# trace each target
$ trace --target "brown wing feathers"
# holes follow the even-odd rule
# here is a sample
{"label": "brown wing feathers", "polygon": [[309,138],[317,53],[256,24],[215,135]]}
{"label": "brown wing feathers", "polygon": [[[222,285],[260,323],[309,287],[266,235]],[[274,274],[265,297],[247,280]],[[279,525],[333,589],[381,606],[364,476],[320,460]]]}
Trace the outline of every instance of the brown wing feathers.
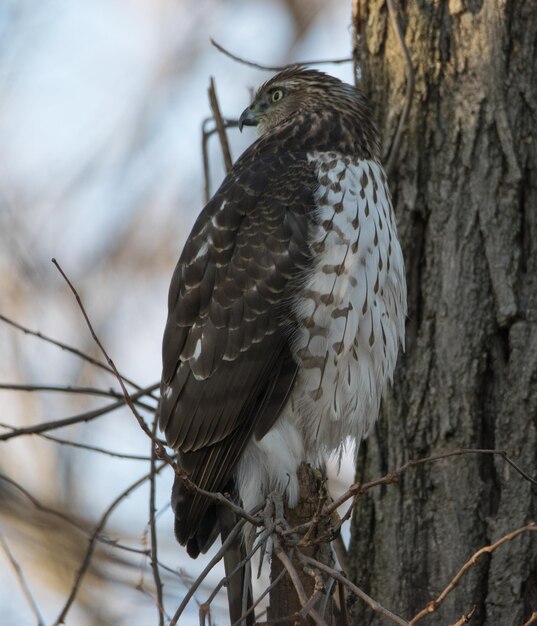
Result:
{"label": "brown wing feathers", "polygon": [[[253,434],[261,438],[275,422],[292,386],[297,368],[289,349],[294,317],[292,302],[293,286],[310,262],[307,245],[308,223],[303,214],[313,212],[314,173],[305,156],[288,154],[281,157],[258,150],[254,158],[242,157],[197,220],[176,268],[169,293],[169,315],[163,342],[163,373],[160,423],[169,444],[179,450],[179,460],[196,484],[207,490],[223,490],[227,487],[241,453]],[[176,533],[182,544],[191,540],[190,548],[195,555],[203,547],[195,536],[209,503],[206,499],[175,486],[174,493],[176,516]]]}

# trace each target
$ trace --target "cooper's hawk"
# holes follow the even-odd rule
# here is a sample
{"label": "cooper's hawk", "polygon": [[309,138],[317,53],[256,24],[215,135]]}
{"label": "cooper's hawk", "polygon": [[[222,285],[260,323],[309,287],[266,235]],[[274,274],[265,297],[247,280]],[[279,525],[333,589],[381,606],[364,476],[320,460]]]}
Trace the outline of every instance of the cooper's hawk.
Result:
{"label": "cooper's hawk", "polygon": [[[160,425],[191,480],[204,490],[234,492],[247,510],[257,505],[271,489],[286,492],[290,507],[298,500],[297,468],[304,460],[318,466],[350,436],[359,442],[378,415],[380,399],[395,368],[399,343],[403,343],[406,308],[406,288],[403,260],[386,178],[379,160],[379,139],[366,100],[354,87],[317,71],[292,66],[260,87],[251,105],[241,114],[240,125],[256,125],[262,135],[241,157],[197,219],[173,275],[169,296],[169,315],[164,335]],[[218,515],[213,501],[186,489],[177,479],[172,496],[176,536],[193,557],[209,548],[218,532]]]}

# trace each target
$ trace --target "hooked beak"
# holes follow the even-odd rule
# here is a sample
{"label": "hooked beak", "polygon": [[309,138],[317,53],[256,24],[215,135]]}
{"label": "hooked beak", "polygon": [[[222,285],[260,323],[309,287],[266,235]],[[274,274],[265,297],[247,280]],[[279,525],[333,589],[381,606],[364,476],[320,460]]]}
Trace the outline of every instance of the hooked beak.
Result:
{"label": "hooked beak", "polygon": [[244,110],[239,119],[238,126],[240,131],[242,132],[243,126],[256,126],[258,123],[258,117],[257,112],[250,107],[249,107]]}

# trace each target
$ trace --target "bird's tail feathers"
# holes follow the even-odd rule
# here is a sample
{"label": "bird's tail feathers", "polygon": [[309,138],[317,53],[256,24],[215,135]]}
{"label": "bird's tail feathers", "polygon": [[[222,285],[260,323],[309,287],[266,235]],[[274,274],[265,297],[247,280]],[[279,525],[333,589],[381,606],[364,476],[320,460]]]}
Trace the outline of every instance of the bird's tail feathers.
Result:
{"label": "bird's tail feathers", "polygon": [[[254,611],[250,612],[244,619],[240,619],[253,603],[251,579],[251,569],[249,561],[239,567],[239,563],[246,558],[246,549],[242,533],[238,532],[224,553],[224,566],[227,579],[227,590],[231,625],[244,626],[253,626],[255,620]],[[229,507],[221,505],[217,511],[222,541],[224,543],[237,524],[237,517]]]}

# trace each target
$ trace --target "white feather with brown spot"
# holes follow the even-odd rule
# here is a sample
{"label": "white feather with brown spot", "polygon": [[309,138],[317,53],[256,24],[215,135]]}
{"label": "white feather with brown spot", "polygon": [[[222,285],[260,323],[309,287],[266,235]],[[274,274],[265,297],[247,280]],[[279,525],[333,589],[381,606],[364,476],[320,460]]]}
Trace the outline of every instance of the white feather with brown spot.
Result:
{"label": "white feather with brown spot", "polygon": [[292,393],[275,426],[261,441],[252,440],[239,464],[237,477],[240,493],[246,508],[254,507],[271,489],[287,490],[290,504],[296,503],[297,485],[296,471],[301,462],[322,463],[328,455],[339,450],[349,436],[359,443],[377,417],[381,398],[394,371],[399,343],[404,347],[404,328],[406,312],[406,288],[403,257],[398,240],[393,210],[384,172],[375,160],[359,160],[329,152],[310,154],[308,159],[316,165],[320,185],[316,193],[318,211],[310,245],[317,262],[296,298],[296,312],[301,325],[294,339],[293,352],[301,367]]}

